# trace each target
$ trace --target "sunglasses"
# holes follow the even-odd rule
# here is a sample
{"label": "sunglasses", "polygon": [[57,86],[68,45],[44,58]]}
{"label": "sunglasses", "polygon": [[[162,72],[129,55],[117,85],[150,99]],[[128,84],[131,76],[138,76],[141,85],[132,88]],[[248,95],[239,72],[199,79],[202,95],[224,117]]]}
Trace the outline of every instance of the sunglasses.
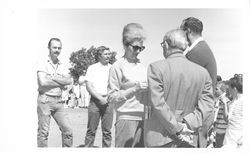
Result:
{"label": "sunglasses", "polygon": [[134,50],[135,50],[138,51],[136,50],[143,51],[145,48],[145,46],[140,46],[129,44],[133,49]]}

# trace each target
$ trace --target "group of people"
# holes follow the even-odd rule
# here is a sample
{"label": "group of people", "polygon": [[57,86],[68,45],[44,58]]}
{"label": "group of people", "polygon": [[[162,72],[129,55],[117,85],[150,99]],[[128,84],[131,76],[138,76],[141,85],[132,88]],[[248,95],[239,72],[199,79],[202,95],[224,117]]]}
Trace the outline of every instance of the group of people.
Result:
{"label": "group of people", "polygon": [[65,108],[87,108],[88,106],[90,97],[88,91],[86,89],[86,85],[85,83],[79,84],[78,82],[74,82],[74,84],[69,85],[64,88],[62,92],[62,99],[64,102]]}
{"label": "group of people", "polygon": [[[146,48],[143,44],[146,38],[144,29],[142,25],[138,23],[129,23],[123,28],[122,39],[124,51],[124,56],[116,61],[113,65],[109,65],[110,53],[109,47],[101,46],[97,48],[99,62],[90,66],[87,71],[85,79],[86,87],[91,96],[88,108],[88,115],[87,130],[85,138],[85,147],[91,147],[94,145],[95,137],[98,125],[101,119],[102,139],[102,147],[110,147],[112,139],[111,130],[113,123],[114,109],[116,113],[115,128],[115,147],[165,147],[170,148],[180,147],[189,148],[196,147],[203,148],[208,146],[209,131],[214,123],[216,115],[215,109],[216,99],[215,91],[217,83],[217,68],[216,61],[212,52],[208,45],[202,37],[203,25],[199,19],[193,17],[189,17],[183,21],[178,29],[169,30],[164,36],[161,45],[165,59],[151,63],[147,69],[137,56]],[[68,71],[58,59],[62,45],[60,40],[56,38],[52,38],[49,42],[48,46],[49,50],[49,57],[37,71],[39,90],[38,101],[38,147],[46,147],[48,138],[50,117],[52,116],[56,121],[62,133],[62,147],[71,147],[73,143],[73,139],[72,130],[61,100],[61,93],[64,86],[71,84],[71,80]],[[232,89],[237,89],[232,84]],[[84,82],[80,80],[80,84]]]}
{"label": "group of people", "polygon": [[214,119],[214,123],[211,129],[211,133],[209,139],[208,139],[211,145],[209,146],[217,148],[224,147],[232,147],[234,148],[241,147],[243,143],[243,127],[242,123],[243,117],[243,104],[242,95],[243,91],[242,86],[243,78],[242,74],[235,74],[233,77],[228,80],[223,81],[221,77],[217,75],[217,81],[215,93],[215,97],[216,104],[215,102],[216,114],[215,112],[216,117]]}

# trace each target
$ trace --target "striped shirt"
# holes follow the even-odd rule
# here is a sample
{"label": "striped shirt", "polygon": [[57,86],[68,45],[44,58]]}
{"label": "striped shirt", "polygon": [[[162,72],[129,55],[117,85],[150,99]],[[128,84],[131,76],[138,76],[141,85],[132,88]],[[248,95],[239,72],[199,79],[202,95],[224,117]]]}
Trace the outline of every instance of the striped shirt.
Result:
{"label": "striped shirt", "polygon": [[226,120],[224,118],[224,109],[225,109],[222,102],[219,102],[219,106],[218,106],[219,108],[217,116],[215,123],[216,132],[219,133],[225,133],[228,126],[228,122],[226,122]]}

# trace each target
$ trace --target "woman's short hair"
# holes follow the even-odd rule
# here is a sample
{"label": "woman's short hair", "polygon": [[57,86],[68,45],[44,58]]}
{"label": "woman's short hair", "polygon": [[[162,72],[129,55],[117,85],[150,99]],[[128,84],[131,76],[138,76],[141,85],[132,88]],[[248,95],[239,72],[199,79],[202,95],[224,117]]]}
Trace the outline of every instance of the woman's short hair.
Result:
{"label": "woman's short hair", "polygon": [[234,77],[230,78],[230,85],[232,88],[236,88],[238,92],[242,94],[243,92],[242,85],[243,87],[243,78],[242,74],[235,74]]}
{"label": "woman's short hair", "polygon": [[105,46],[101,46],[96,49],[96,53],[95,57],[96,61],[99,61],[99,58],[105,50],[109,50],[109,48]]}
{"label": "woman's short hair", "polygon": [[123,45],[127,46],[135,41],[144,41],[146,39],[145,32],[142,26],[138,23],[130,23],[126,25],[123,29],[122,37]]}
{"label": "woman's short hair", "polygon": [[[239,75],[235,76],[229,79],[230,80],[223,81],[224,85],[225,83],[225,88],[226,96],[231,100],[235,99],[237,97],[237,93],[238,93],[242,94],[243,90],[242,92],[242,75]],[[229,89],[231,88],[232,90]]]}

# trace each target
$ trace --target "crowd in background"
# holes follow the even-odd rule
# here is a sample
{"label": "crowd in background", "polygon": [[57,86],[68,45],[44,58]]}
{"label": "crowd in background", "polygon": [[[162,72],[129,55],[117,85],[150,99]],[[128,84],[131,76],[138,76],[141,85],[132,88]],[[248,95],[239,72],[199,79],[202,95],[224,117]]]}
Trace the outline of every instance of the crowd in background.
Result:
{"label": "crowd in background", "polygon": [[215,109],[216,109],[214,122],[210,132],[211,132],[208,141],[210,143],[210,147],[220,148],[223,147],[230,147],[234,148],[239,147],[242,145],[243,133],[243,127],[242,123],[243,119],[243,104],[242,95],[243,91],[242,87],[243,81],[243,75],[241,74],[235,74],[233,77],[228,80],[222,80],[221,76],[217,75],[217,81],[215,94],[216,98]]}
{"label": "crowd in background", "polygon": [[[84,82],[81,84],[78,83],[80,82],[76,82],[73,84],[72,82],[72,84],[65,87],[62,94],[62,97],[65,104],[65,108],[87,108],[89,103],[90,97],[90,95],[86,88],[86,83]],[[83,75],[80,79],[84,79]]]}

